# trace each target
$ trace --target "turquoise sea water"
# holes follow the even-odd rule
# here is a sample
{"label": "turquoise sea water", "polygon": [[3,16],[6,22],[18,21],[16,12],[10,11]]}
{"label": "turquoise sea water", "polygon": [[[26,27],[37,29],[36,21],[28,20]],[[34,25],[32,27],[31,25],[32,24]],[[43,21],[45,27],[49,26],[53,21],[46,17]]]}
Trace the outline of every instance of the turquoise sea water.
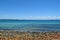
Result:
{"label": "turquoise sea water", "polygon": [[18,30],[22,31],[20,30],[27,31],[37,31],[35,32],[44,31],[60,31],[60,20],[0,20],[0,30]]}

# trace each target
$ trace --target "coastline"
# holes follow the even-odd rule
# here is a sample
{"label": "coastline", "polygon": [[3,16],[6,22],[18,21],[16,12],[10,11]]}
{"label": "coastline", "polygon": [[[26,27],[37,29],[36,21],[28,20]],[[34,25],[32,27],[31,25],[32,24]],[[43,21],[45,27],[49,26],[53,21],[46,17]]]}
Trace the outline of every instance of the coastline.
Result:
{"label": "coastline", "polygon": [[60,31],[52,32],[28,32],[30,31],[24,32],[13,30],[8,31],[10,30],[0,30],[0,40],[60,40]]}
{"label": "coastline", "polygon": [[40,20],[39,21],[37,20],[33,21],[35,20],[28,20],[30,21],[26,20],[20,20],[18,21],[14,20],[16,21],[12,20],[2,20],[4,21],[0,20],[0,40],[60,40],[60,20],[58,21],[59,20],[53,21],[55,20],[51,21],[47,20],[49,21],[45,20],[42,20],[44,21]]}

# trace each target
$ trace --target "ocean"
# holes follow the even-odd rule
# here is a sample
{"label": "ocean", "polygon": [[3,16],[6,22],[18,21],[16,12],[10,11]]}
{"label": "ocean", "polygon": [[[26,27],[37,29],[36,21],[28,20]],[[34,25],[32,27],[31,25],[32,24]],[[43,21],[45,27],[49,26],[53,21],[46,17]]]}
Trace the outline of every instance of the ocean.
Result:
{"label": "ocean", "polygon": [[48,31],[60,31],[60,20],[0,20],[0,30],[14,30],[25,31],[29,31],[38,32],[45,31],[43,32]]}

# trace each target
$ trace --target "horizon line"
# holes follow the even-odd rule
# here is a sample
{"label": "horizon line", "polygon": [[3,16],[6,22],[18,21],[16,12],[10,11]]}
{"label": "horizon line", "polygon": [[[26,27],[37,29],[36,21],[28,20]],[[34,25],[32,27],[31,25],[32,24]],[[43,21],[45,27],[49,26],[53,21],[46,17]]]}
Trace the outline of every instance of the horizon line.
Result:
{"label": "horizon line", "polygon": [[0,19],[1,20],[60,20],[60,19]]}

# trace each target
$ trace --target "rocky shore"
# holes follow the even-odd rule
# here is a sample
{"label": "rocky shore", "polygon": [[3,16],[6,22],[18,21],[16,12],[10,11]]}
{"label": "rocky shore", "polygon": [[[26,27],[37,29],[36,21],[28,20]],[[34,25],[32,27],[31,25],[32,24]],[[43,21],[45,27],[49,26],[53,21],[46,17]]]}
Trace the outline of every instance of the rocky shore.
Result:
{"label": "rocky shore", "polygon": [[7,31],[1,30],[0,31],[0,40],[60,40],[60,32],[28,32],[30,31],[25,32],[23,31],[24,32],[19,31],[15,31],[11,30],[12,31],[5,30]]}

